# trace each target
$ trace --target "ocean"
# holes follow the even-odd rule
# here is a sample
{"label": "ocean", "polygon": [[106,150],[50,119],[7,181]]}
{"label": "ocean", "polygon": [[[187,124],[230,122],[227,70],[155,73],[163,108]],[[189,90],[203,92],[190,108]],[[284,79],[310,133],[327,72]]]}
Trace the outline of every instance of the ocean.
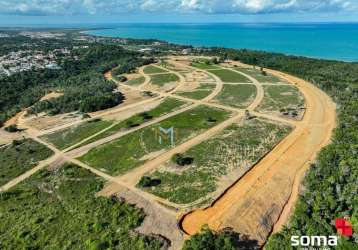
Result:
{"label": "ocean", "polygon": [[150,38],[163,40],[174,43],[186,45],[201,46],[216,46],[230,48],[243,48],[288,54],[315,58],[328,59],[347,61],[358,61],[358,23],[345,23],[323,24],[308,23],[296,24],[274,24],[252,23],[248,24],[230,23],[222,24],[118,24],[102,25],[103,29],[99,29],[87,31],[88,34],[100,36],[130,38],[150,39]]}

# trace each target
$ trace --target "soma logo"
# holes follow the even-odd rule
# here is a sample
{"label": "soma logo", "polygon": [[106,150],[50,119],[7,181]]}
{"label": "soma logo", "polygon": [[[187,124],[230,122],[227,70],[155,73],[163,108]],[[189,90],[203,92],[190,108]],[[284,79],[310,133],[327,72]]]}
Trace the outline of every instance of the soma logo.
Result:
{"label": "soma logo", "polygon": [[311,247],[318,246],[337,246],[338,242],[338,237],[336,236],[291,236],[291,245],[294,246],[313,246]]}
{"label": "soma logo", "polygon": [[[338,242],[338,237],[336,236],[291,236],[291,245],[294,246],[314,247],[318,246],[337,246]],[[353,231],[352,224],[345,218],[337,218],[335,221],[335,226],[338,234],[343,236],[346,237],[351,237],[353,233]]]}
{"label": "soma logo", "polygon": [[343,236],[350,237],[352,236],[353,232],[352,224],[347,220],[344,218],[337,218],[335,221],[335,225],[338,233]]}

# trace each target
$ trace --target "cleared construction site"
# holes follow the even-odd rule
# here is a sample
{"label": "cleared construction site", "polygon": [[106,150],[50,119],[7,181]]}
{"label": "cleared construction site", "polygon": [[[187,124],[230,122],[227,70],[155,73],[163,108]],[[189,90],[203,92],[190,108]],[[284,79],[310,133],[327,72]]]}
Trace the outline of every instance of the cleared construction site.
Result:
{"label": "cleared construction site", "polygon": [[[49,148],[53,153],[25,171],[7,176],[1,187],[1,191],[7,191],[44,168],[57,169],[67,162],[88,170],[105,181],[104,188],[95,195],[122,199],[142,209],[146,215],[143,223],[135,229],[138,233],[159,235],[170,241],[170,249],[180,249],[186,237],[196,234],[206,225],[215,231],[230,228],[256,241],[262,246],[270,234],[279,230],[286,225],[300,191],[300,184],[305,173],[318,152],[330,142],[332,132],[336,125],[336,108],[334,102],[323,92],[309,82],[278,71],[257,68],[237,62],[211,63],[211,57],[172,56],[159,59],[157,63],[141,67],[134,73],[125,75],[125,81],[110,71],[105,74],[106,79],[115,82],[126,98],[123,103],[113,108],[92,113],[84,118],[75,113],[52,116],[40,115],[26,115],[26,109],[9,121],[23,131],[18,134],[1,136],[4,144],[23,136]],[[57,98],[58,92],[47,98]]]}

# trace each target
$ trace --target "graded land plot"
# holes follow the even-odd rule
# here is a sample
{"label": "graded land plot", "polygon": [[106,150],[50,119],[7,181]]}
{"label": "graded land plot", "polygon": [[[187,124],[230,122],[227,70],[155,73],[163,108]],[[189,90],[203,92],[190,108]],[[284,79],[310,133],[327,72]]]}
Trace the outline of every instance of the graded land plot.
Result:
{"label": "graded land plot", "polygon": [[226,84],[221,91],[216,97],[214,100],[219,103],[226,105],[227,105],[238,108],[245,108],[249,106],[250,104],[254,99],[256,95],[256,88],[254,85],[246,84],[230,85]]}
{"label": "graded land plot", "polygon": [[174,94],[178,94],[177,95],[189,98],[199,100],[204,98],[208,96],[215,88],[215,84],[211,83],[201,83],[200,82],[199,87],[189,91],[179,91]]}
{"label": "graded land plot", "polygon": [[191,69],[184,66],[178,65],[175,64],[175,65],[169,62],[165,61],[166,62],[163,62],[159,65],[161,66],[172,71],[181,72],[188,72],[192,71]]}
{"label": "graded land plot", "polygon": [[42,136],[41,138],[55,146],[60,149],[64,149],[69,147],[80,142],[90,136],[110,126],[114,122],[100,119],[93,119],[80,124],[46,135]]}
{"label": "graded land plot", "polygon": [[220,78],[223,82],[234,83],[251,83],[251,81],[247,78],[239,73],[228,69],[221,69],[217,70],[207,70],[210,72],[214,74]]}
{"label": "graded land plot", "polygon": [[265,71],[262,72],[260,69],[238,67],[234,67],[233,69],[239,72],[242,72],[248,75],[249,75],[257,80],[262,83],[282,83],[289,84],[286,81],[268,73]]}
{"label": "graded land plot", "polygon": [[51,129],[55,127],[63,125],[80,120],[83,118],[83,114],[79,112],[73,112],[69,113],[61,114],[51,116],[45,115],[47,114],[31,115],[26,115],[21,119],[21,123],[23,123],[26,127],[30,127],[34,128],[38,130],[44,130]]}
{"label": "graded land plot", "polygon": [[137,77],[132,79],[125,82],[125,84],[133,86],[139,85],[144,83],[145,79],[143,76],[139,76],[141,77]]}
{"label": "graded land plot", "polygon": [[291,131],[291,128],[283,125],[274,124],[263,120],[253,119],[244,121],[240,124],[235,124],[225,129],[221,133],[210,139],[195,146],[189,150],[179,155],[175,155],[171,160],[156,170],[143,177],[138,185],[146,191],[179,204],[188,204],[199,200],[207,201],[211,199],[207,196],[214,192],[220,186],[226,188],[229,186],[252,167],[256,162],[268,152]]}
{"label": "graded land plot", "polygon": [[98,197],[94,195],[102,189],[104,181],[87,170],[78,167],[74,165],[66,164],[59,168],[51,171],[46,169],[41,171],[0,196],[0,249],[134,249],[160,249],[162,243],[155,238],[135,233],[134,229],[141,224],[145,216],[143,212],[132,205],[112,198]]}
{"label": "graded land plot", "polygon": [[184,89],[181,90],[188,89],[192,90],[192,89],[200,86],[200,83],[211,83],[216,84],[216,81],[213,76],[204,71],[201,71],[195,70],[187,73],[183,73],[183,75],[185,79],[183,86]]}
{"label": "graded land plot", "polygon": [[0,186],[1,186],[24,173],[37,165],[39,161],[45,160],[53,154],[53,152],[45,146],[33,140],[29,139],[22,139],[24,140],[15,141],[10,145],[0,148]]}
{"label": "graded land plot", "polygon": [[167,73],[169,74],[163,74],[151,75],[151,83],[154,85],[160,86],[161,87],[168,83],[175,82],[179,81],[179,77],[176,75],[172,73]]}
{"label": "graded land plot", "polygon": [[289,115],[293,117],[297,117],[301,113],[304,106],[304,98],[301,94],[297,87],[293,86],[271,86],[264,86],[265,95],[263,101],[259,106],[257,110],[265,112],[279,112],[284,115]]}
{"label": "graded land plot", "polygon": [[193,67],[200,69],[206,70],[215,69],[219,69],[221,68],[217,65],[209,63],[201,62],[192,62],[190,65]]}
{"label": "graded land plot", "polygon": [[146,66],[143,70],[144,73],[146,74],[150,74],[163,73],[167,72],[167,71],[161,68],[157,67],[153,65],[148,65],[150,66]]}
{"label": "graded land plot", "polygon": [[107,130],[106,130],[90,139],[78,146],[82,146],[101,139],[112,135],[120,131],[124,131],[124,130],[139,126],[144,123],[161,116],[175,111],[180,108],[187,104],[186,102],[176,99],[168,97],[161,102],[158,106],[148,111],[137,114],[116,124]]}
{"label": "graded land plot", "polygon": [[[120,175],[142,164],[146,161],[155,157],[169,148],[179,144],[200,133],[216,125],[229,117],[230,113],[220,109],[203,106],[199,106],[192,109],[169,118],[156,124],[136,131],[111,142],[92,149],[86,154],[78,159],[95,168],[113,175]],[[159,128],[168,129],[173,128],[173,145],[171,142],[171,138],[170,134],[161,133]]]}

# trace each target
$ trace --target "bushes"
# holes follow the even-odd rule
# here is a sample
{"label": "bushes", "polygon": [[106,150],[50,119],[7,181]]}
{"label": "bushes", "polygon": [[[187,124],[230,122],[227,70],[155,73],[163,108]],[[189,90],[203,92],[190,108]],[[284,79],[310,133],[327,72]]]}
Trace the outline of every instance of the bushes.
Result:
{"label": "bushes", "polygon": [[157,250],[161,249],[162,243],[153,237],[143,235],[135,233],[134,229],[142,223],[145,214],[134,206],[119,200],[94,196],[103,186],[103,181],[89,171],[73,165],[66,164],[55,171],[43,170],[18,185],[14,188],[0,196],[0,213],[1,217],[0,230],[0,249],[150,249]]}
{"label": "bushes", "polygon": [[143,120],[147,121],[153,119],[153,116],[148,114],[147,112],[142,112],[144,113],[140,113],[139,116],[143,118]]}
{"label": "bushes", "polygon": [[146,188],[159,185],[161,182],[161,180],[159,179],[152,179],[151,177],[147,176],[142,176],[138,184],[138,186],[142,188]]}
{"label": "bushes", "polygon": [[6,147],[0,148],[0,186],[5,184],[14,178],[22,174],[30,169],[36,165],[40,161],[50,157],[53,153],[50,149],[39,143],[30,139],[24,139],[22,140],[13,140],[12,144]]}
{"label": "bushes", "polygon": [[13,133],[20,131],[15,124],[8,126],[3,129],[8,132]]}
{"label": "bushes", "polygon": [[230,229],[225,229],[217,233],[213,232],[209,228],[205,227],[200,233],[193,236],[188,240],[184,242],[183,250],[240,250],[238,249],[247,250],[254,250],[259,249],[256,241],[250,240],[245,236],[239,234]]}
{"label": "bushes", "polygon": [[90,72],[68,78],[65,83],[68,83],[67,87],[63,89],[63,95],[59,97],[39,102],[32,107],[29,112],[32,113],[48,112],[53,115],[61,113],[64,113],[76,111],[80,111],[85,113],[90,112],[94,112],[98,110],[109,108],[119,104],[124,100],[124,96],[119,92],[113,92],[117,87],[114,83],[106,81],[102,75],[94,72]]}
{"label": "bushes", "polygon": [[179,153],[177,154],[176,154],[172,157],[172,161],[179,165],[179,166],[183,166],[192,164],[194,160],[194,158],[185,156]]}

